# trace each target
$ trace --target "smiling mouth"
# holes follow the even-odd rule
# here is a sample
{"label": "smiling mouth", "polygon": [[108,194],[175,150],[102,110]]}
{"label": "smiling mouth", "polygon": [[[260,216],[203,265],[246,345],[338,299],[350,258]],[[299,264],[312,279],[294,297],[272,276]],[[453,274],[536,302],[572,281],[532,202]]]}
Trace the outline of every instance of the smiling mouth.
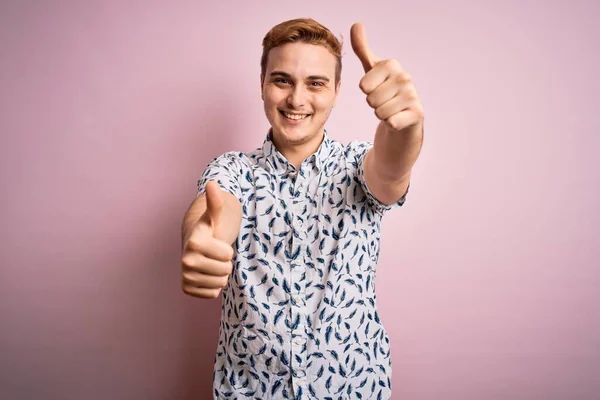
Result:
{"label": "smiling mouth", "polygon": [[312,114],[291,114],[286,112],[282,110],[279,110],[280,114],[287,118],[291,120],[302,120],[311,115]]}

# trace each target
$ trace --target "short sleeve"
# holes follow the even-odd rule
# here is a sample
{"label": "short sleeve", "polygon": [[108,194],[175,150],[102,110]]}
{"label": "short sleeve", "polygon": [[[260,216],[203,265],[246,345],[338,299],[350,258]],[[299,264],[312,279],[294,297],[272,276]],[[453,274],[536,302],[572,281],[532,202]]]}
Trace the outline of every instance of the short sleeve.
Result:
{"label": "short sleeve", "polygon": [[400,207],[405,203],[410,186],[410,183],[401,199],[391,204],[385,204],[379,201],[372,193],[367,184],[364,171],[364,161],[367,153],[374,145],[370,142],[362,142],[357,141],[349,143],[348,148],[349,152],[348,156],[355,161],[356,169],[357,167],[356,174],[357,180],[366,196],[369,203],[381,214],[383,214],[392,209]]}
{"label": "short sleeve", "polygon": [[218,182],[221,188],[240,199],[242,195],[238,179],[238,177],[242,175],[241,165],[239,153],[233,152],[228,152],[212,160],[207,166],[198,182],[198,190],[197,197],[205,193],[205,187],[207,182],[212,181]]}

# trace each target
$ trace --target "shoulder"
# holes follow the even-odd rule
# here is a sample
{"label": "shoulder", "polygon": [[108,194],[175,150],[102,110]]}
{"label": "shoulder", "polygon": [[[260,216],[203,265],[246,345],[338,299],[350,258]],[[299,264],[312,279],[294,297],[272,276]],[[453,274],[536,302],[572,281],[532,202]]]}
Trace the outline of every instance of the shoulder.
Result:
{"label": "shoulder", "polygon": [[232,162],[230,163],[238,162],[244,158],[245,157],[245,153],[237,151],[230,151],[213,158],[210,163],[219,162]]}
{"label": "shoulder", "polygon": [[345,156],[349,158],[354,158],[358,159],[362,156],[373,146],[372,142],[364,141],[351,141],[345,147]]}
{"label": "shoulder", "polygon": [[213,167],[219,167],[232,171],[230,172],[241,173],[250,168],[251,168],[254,163],[253,158],[253,153],[248,153],[240,151],[229,151],[218,156],[212,159],[209,163],[208,168]]}
{"label": "shoulder", "polygon": [[367,151],[374,145],[371,142],[354,140],[356,141],[350,141],[347,145],[336,141],[332,143],[331,158],[338,160],[338,162],[342,165],[346,164],[347,168],[358,167]]}

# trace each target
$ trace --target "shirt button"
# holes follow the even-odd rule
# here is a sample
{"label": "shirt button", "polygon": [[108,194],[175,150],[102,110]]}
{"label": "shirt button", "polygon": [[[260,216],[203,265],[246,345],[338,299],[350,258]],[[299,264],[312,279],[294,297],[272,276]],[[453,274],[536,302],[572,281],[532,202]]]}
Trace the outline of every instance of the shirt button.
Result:
{"label": "shirt button", "polygon": [[296,337],[293,339],[293,343],[298,346],[302,346],[303,342],[303,339],[300,337]]}
{"label": "shirt button", "polygon": [[298,304],[299,305],[301,305],[302,300],[301,296],[297,295],[293,295],[292,297],[294,302]]}

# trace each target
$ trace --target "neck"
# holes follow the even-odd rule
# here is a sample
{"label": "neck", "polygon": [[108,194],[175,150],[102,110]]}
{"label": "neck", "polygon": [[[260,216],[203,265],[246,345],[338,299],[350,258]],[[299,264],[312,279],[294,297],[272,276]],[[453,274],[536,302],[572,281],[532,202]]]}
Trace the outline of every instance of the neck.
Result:
{"label": "neck", "polygon": [[293,165],[298,169],[304,160],[316,152],[324,139],[324,130],[321,129],[320,133],[306,142],[297,144],[284,143],[279,139],[277,135],[273,135],[271,129],[271,139],[274,145],[281,154]]}

